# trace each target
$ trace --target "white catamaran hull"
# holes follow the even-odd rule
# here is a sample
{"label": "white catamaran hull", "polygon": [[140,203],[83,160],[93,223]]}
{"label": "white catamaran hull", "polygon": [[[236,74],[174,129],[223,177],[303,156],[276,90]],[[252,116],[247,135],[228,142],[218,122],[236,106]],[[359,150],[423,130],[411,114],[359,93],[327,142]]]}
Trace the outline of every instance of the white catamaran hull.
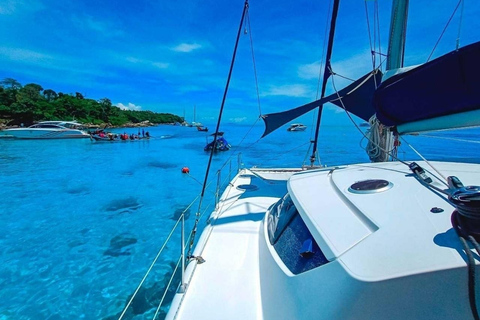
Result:
{"label": "white catamaran hull", "polygon": [[[451,226],[450,217],[454,209],[445,198],[422,185],[402,163],[380,163],[311,170],[295,174],[290,170],[244,170],[234,178],[223,194],[217,210],[213,213],[192,255],[201,257],[207,261],[199,265],[195,259],[189,263],[185,275],[185,292],[176,294],[166,319],[449,319],[471,319],[467,286],[467,268],[460,242]],[[268,235],[271,224],[267,210],[288,191],[301,219],[326,260],[308,270],[300,270],[308,258],[301,258],[302,244],[294,234],[299,227],[286,228],[279,237],[288,237],[288,247],[295,248],[285,253],[281,246],[271,246]],[[456,175],[467,185],[480,182],[480,165],[452,163],[433,163],[444,175]],[[371,179],[383,179],[389,184],[375,191],[362,193],[351,189],[353,183]],[[243,185],[256,186],[245,192]],[[424,163],[418,163],[425,168],[430,168]]]}

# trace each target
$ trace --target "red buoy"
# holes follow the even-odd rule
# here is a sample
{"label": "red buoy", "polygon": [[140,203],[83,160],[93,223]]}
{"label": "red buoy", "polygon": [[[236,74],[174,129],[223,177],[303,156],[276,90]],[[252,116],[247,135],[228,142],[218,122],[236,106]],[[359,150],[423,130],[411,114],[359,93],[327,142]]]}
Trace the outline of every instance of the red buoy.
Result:
{"label": "red buoy", "polygon": [[183,172],[181,173],[189,173],[189,168],[187,167],[183,167],[181,171]]}

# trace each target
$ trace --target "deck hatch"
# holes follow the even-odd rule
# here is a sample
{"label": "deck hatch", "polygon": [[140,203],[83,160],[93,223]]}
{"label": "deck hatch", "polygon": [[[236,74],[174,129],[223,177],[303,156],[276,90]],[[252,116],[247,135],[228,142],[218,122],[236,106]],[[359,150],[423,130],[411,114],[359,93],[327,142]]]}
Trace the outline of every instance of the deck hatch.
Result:
{"label": "deck hatch", "polygon": [[393,187],[392,183],[386,180],[380,179],[367,179],[369,180],[365,180],[356,182],[349,187],[348,191],[352,193],[363,194],[369,194],[381,192],[385,191]]}

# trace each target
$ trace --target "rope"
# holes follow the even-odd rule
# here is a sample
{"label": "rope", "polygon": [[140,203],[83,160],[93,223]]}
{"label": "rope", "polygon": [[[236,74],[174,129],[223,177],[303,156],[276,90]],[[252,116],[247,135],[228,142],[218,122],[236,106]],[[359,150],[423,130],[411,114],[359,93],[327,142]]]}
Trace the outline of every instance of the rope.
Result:
{"label": "rope", "polygon": [[475,280],[475,260],[471,251],[468,244],[467,239],[472,242],[478,254],[480,254],[479,246],[476,240],[469,234],[468,229],[462,223],[460,214],[455,210],[452,215],[451,218],[452,225],[457,234],[462,245],[464,251],[467,257],[468,275],[468,289],[469,301],[472,314],[475,320],[480,320],[476,303]]}
{"label": "rope", "polygon": [[[402,137],[401,138],[416,154],[420,157],[432,168],[445,180],[443,181],[447,181],[447,178],[439,171],[433,166],[429,163],[429,161],[425,158],[411,145]],[[447,186],[449,185],[447,184],[446,184]]]}
{"label": "rope", "polygon": [[372,140],[369,136],[366,135],[356,123],[349,112],[348,111],[343,102],[343,100],[338,91],[335,84],[335,76],[331,77],[332,81],[332,85],[336,94],[342,106],[342,108],[346,113],[346,114],[352,123],[361,134],[363,137],[365,139],[379,150],[383,151],[389,155],[394,159],[408,166],[409,165],[407,162],[403,161],[397,157],[390,151],[387,150],[376,141]]}
{"label": "rope", "polygon": [[451,21],[457,10],[459,6],[462,2],[464,0],[459,0],[453,12],[445,26],[441,34],[428,58],[426,62],[430,61],[430,59],[443,36]]}

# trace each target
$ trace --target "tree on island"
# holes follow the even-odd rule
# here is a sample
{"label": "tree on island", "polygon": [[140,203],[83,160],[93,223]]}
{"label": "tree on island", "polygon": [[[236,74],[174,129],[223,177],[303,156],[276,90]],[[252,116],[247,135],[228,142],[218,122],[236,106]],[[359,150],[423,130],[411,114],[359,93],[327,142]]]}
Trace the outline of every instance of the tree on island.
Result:
{"label": "tree on island", "polygon": [[182,118],[176,115],[165,113],[157,113],[150,111],[140,111],[124,110],[112,105],[111,99],[103,98],[97,101],[85,98],[83,94],[76,92],[75,95],[60,92],[56,93],[53,89],[43,89],[40,85],[32,83],[22,86],[17,80],[10,78],[5,78],[0,84],[0,118],[10,125],[17,125],[21,123],[28,125],[36,121],[49,120],[77,120],[81,122],[95,124],[110,124],[114,126],[120,126],[129,123],[137,123],[148,121],[155,124],[162,123],[170,123],[181,122]]}

